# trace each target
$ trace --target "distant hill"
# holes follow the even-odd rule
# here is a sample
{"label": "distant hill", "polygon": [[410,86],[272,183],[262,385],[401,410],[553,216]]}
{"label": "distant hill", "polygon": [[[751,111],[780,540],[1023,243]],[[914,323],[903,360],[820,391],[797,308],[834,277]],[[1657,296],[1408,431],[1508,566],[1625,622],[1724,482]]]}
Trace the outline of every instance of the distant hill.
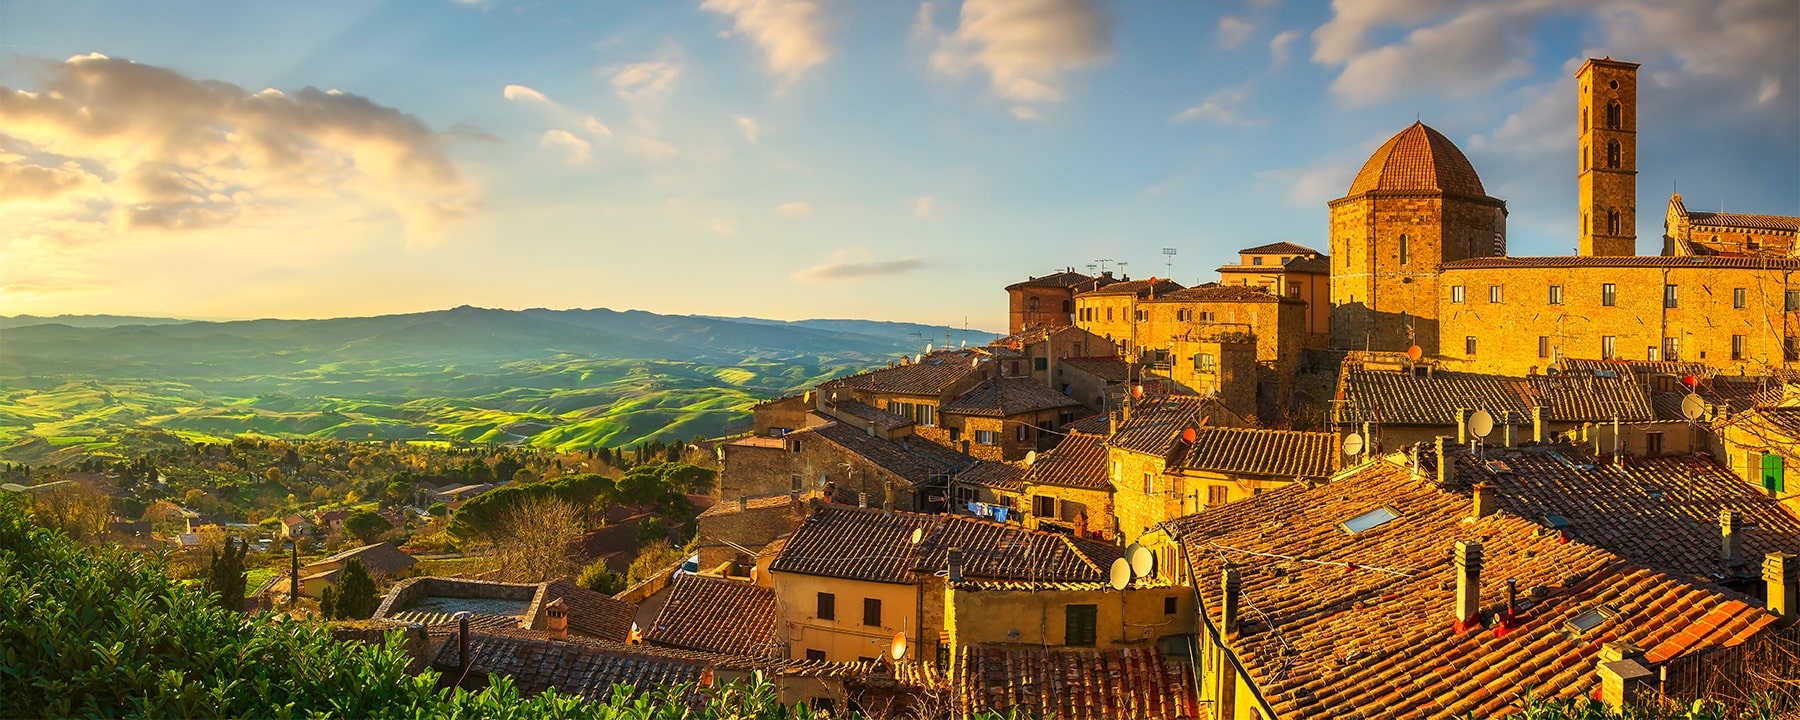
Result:
{"label": "distant hill", "polygon": [[37,325],[56,324],[85,328],[103,328],[127,325],[161,325],[187,323],[191,320],[170,318],[100,315],[62,315],[43,317],[23,314],[15,316],[0,316],[0,329]]}
{"label": "distant hill", "polygon": [[648,440],[715,436],[747,426],[749,405],[918,351],[916,332],[941,327],[848,320],[772,321],[605,310],[495,310],[463,306],[449,310],[359,318],[98,324],[36,323],[0,328],[0,460],[44,462],[109,451],[109,439],[132,427],[158,427],[195,439],[251,434],[324,438],[512,442],[568,448],[629,445]]}
{"label": "distant hill", "polygon": [[693,316],[698,317],[764,325],[791,326],[865,335],[881,338],[895,339],[917,346],[922,342],[932,342],[941,347],[958,344],[965,340],[971,345],[984,345],[1001,336],[995,333],[974,329],[951,328],[941,325],[926,325],[913,323],[848,319],[811,319],[795,321],[785,321],[735,317]]}

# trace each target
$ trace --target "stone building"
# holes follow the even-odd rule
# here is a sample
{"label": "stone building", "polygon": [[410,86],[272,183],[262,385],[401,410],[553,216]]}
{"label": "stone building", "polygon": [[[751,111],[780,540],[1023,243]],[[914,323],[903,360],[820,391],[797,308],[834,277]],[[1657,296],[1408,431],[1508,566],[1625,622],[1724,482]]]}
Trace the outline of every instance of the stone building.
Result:
{"label": "stone building", "polygon": [[1147,355],[1143,360],[1158,365],[1157,372],[1170,375],[1178,364],[1190,369],[1202,369],[1206,353],[1170,353],[1178,345],[1184,350],[1193,343],[1252,343],[1256,351],[1257,373],[1250,386],[1259,406],[1253,409],[1234,408],[1237,412],[1276,418],[1291,396],[1306,335],[1307,303],[1295,298],[1280,296],[1256,288],[1210,284],[1169,292],[1141,303],[1143,320],[1138,323],[1134,333]]}
{"label": "stone building", "polygon": [[1030,528],[1062,532],[1103,539],[1112,539],[1116,533],[1112,502],[1114,490],[1108,476],[1108,453],[1105,435],[1071,431],[1051,450],[1038,456],[1024,473],[1019,490],[1023,522]]}
{"label": "stone building", "polygon": [[1072,397],[1096,411],[1103,409],[1091,396],[1076,393],[1064,376],[1063,367],[1064,361],[1083,358],[1114,358],[1118,350],[1113,341],[1070,324],[1070,326],[1044,326],[1027,329],[995,340],[983,349],[1004,365],[1004,376],[1028,376],[1059,392]]}
{"label": "stone building", "polygon": [[1114,281],[1110,272],[1104,272],[1098,278],[1085,275],[1069,269],[1041,277],[1031,277],[1026,280],[1006,287],[1009,297],[1009,334],[1015,334],[1030,328],[1067,326],[1072,324],[1075,293],[1101,287]]}
{"label": "stone building", "polygon": [[1331,258],[1312,249],[1286,241],[1239,250],[1239,264],[1219,267],[1220,284],[1260,288],[1276,296],[1297,299],[1306,303],[1305,328],[1305,346],[1313,348],[1324,348],[1330,344],[1331,276]]}
{"label": "stone building", "polygon": [[1578,175],[1580,217],[1579,256],[1636,256],[1636,71],[1638,64],[1616,61],[1609,58],[1587,60],[1577,72],[1579,116],[1578,137],[1580,160]]}
{"label": "stone building", "polygon": [[1090,413],[1075,399],[1051,389],[1039,381],[1029,377],[1000,377],[986,380],[948,400],[940,407],[940,421],[953,447],[977,458],[993,461],[1021,461],[1031,452],[1046,450],[1054,445],[1061,427]]}
{"label": "stone building", "polygon": [[1137,332],[1147,313],[1143,304],[1163,294],[1182,289],[1182,285],[1170,280],[1154,278],[1146,280],[1122,280],[1095,289],[1077,293],[1075,297],[1075,324],[1085,330],[1105,338],[1118,346],[1120,355],[1127,358],[1134,357],[1141,350]]}
{"label": "stone building", "polygon": [[1800,244],[1800,218],[1737,213],[1688,211],[1679,192],[1671,195],[1665,218],[1664,256],[1707,255],[1779,257],[1794,257]]}

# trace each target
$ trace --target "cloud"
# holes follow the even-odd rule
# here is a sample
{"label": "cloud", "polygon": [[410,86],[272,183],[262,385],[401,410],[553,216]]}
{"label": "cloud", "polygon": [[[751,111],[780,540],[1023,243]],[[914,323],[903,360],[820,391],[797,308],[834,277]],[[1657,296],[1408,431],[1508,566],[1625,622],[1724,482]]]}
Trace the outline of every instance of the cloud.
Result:
{"label": "cloud", "polygon": [[583,119],[582,125],[586,131],[603,139],[611,139],[613,136],[613,132],[609,127],[593,117],[590,116]]}
{"label": "cloud", "polygon": [[1355,53],[1342,60],[1343,68],[1331,86],[1332,91],[1354,105],[1374,103],[1410,92],[1440,92],[1456,98],[1467,98],[1486,93],[1503,84],[1531,74],[1530,17],[1509,7],[1496,6],[1468,9],[1445,22],[1412,30],[1399,42]]}
{"label": "cloud", "polygon": [[758,143],[758,126],[755,119],[745,116],[737,116],[736,123],[747,141],[753,144]]}
{"label": "cloud", "polygon": [[1010,108],[1009,111],[1015,118],[1027,121],[1036,121],[1044,119],[1036,108],[1024,105],[1017,105]]}
{"label": "cloud", "polygon": [[791,81],[808,69],[825,61],[831,55],[831,49],[825,38],[828,29],[822,15],[822,0],[704,0],[701,9],[733,17],[733,33],[748,36],[767,56],[769,73]]}
{"label": "cloud", "polygon": [[936,196],[921,196],[914,199],[912,203],[913,212],[916,217],[923,218],[928,218],[935,217],[938,212]]}
{"label": "cloud", "polygon": [[1312,167],[1284,168],[1260,171],[1254,174],[1257,179],[1286,187],[1285,197],[1292,205],[1308,208],[1316,208],[1333,199],[1343,196],[1354,178],[1357,167],[1345,164],[1326,164]]}
{"label": "cloud", "polygon": [[1056,103],[1064,99],[1063,76],[1066,72],[1100,65],[1110,59],[1112,22],[1092,0],[964,0],[955,31],[938,35],[931,64],[939,72],[957,78],[975,69],[987,74],[994,94],[1013,103],[1012,113],[1024,120],[1038,116],[1030,104]]}
{"label": "cloud", "polygon": [[1269,44],[1269,49],[1272,67],[1279,67],[1285,65],[1291,58],[1291,44],[1301,35],[1299,30],[1289,30],[1278,34],[1272,38]]}
{"label": "cloud", "polygon": [[6,148],[4,206],[21,199],[56,200],[58,206],[0,220],[0,225],[13,225],[15,237],[35,236],[57,243],[60,228],[83,227],[85,241],[116,239],[139,230],[188,231],[303,214],[308,204],[361,205],[363,212],[380,209],[398,217],[413,240],[431,239],[443,224],[470,213],[477,204],[475,189],[463,180],[446,151],[453,135],[434,131],[413,116],[353,94],[307,87],[290,93],[271,89],[253,92],[222,82],[196,80],[171,70],[93,54],[60,62],[36,61],[44,85],[36,91],[0,86],[0,148]]}
{"label": "cloud", "polygon": [[565,130],[553,129],[544,133],[540,141],[540,146],[544,148],[562,150],[565,154],[565,162],[575,165],[585,164],[590,160],[591,145],[586,141]]}
{"label": "cloud", "polygon": [[1262,123],[1261,119],[1247,118],[1242,115],[1240,109],[1250,94],[1250,87],[1245,85],[1217,91],[1197,105],[1183,110],[1174,117],[1174,122],[1187,122],[1197,120],[1203,120],[1223,126],[1252,126]]}
{"label": "cloud", "polygon": [[791,277],[795,281],[807,284],[829,284],[854,282],[871,278],[904,274],[928,267],[928,263],[918,257],[911,257],[881,261],[871,260],[867,251],[860,247],[852,247],[834,252],[830,260],[795,272]]}
{"label": "cloud", "polygon": [[738,223],[733,219],[713,217],[709,221],[709,228],[715,233],[728,236],[737,234],[738,230]]}
{"label": "cloud", "polygon": [[550,100],[541,92],[526,86],[514,84],[508,84],[503,89],[503,95],[505,99],[513,101],[533,102],[540,104],[551,104]]}
{"label": "cloud", "polygon": [[625,140],[624,145],[631,152],[649,160],[662,160],[678,156],[681,152],[675,145],[653,137],[638,135],[632,135]]}
{"label": "cloud", "polygon": [[616,94],[620,97],[635,104],[653,103],[666,97],[673,89],[682,71],[682,63],[678,60],[658,60],[614,66],[605,71]]}
{"label": "cloud", "polygon": [[1217,23],[1217,34],[1220,45],[1227,50],[1235,50],[1247,42],[1254,30],[1254,25],[1229,15],[1225,15],[1220,17]]}
{"label": "cloud", "polygon": [[802,201],[795,201],[782,204],[776,208],[775,212],[785,218],[796,219],[810,217],[813,213],[813,208],[809,203]]}

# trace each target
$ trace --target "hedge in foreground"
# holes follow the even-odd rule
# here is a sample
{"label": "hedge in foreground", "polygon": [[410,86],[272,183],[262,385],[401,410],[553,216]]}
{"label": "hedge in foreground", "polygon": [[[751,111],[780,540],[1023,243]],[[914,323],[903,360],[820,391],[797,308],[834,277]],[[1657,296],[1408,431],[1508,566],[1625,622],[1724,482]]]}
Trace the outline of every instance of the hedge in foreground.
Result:
{"label": "hedge in foreground", "polygon": [[814,716],[808,709],[781,706],[768,686],[721,688],[702,696],[691,686],[664,687],[633,700],[624,687],[604,704],[548,692],[525,700],[508,680],[499,676],[483,691],[437,690],[435,671],[412,677],[403,671],[407,659],[395,636],[383,646],[336,642],[322,623],[250,618],[217,607],[208,596],[170,581],[161,559],[112,546],[84,548],[61,533],[37,527],[18,496],[0,497],[0,717],[503,718],[599,718],[603,719],[718,718],[805,720]]}

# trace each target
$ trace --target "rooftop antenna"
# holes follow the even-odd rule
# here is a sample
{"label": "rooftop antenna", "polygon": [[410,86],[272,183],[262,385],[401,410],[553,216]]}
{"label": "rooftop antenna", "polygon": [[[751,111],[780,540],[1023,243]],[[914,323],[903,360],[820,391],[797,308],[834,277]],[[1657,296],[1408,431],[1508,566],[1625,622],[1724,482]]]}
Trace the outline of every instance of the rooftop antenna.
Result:
{"label": "rooftop antenna", "polygon": [[1164,247],[1161,252],[1165,257],[1165,275],[1172,277],[1172,263],[1173,257],[1177,255],[1177,249],[1170,247]]}
{"label": "rooftop antenna", "polygon": [[[1094,260],[1098,267],[1100,274],[1105,274],[1107,270],[1106,264],[1114,261],[1109,258],[1102,258]],[[1090,263],[1089,267],[1092,268],[1096,265]]]}
{"label": "rooftop antenna", "polygon": [[1121,278],[1125,277],[1125,272],[1124,268],[1129,264],[1127,261],[1118,261],[1114,263],[1116,267],[1121,277]]}

